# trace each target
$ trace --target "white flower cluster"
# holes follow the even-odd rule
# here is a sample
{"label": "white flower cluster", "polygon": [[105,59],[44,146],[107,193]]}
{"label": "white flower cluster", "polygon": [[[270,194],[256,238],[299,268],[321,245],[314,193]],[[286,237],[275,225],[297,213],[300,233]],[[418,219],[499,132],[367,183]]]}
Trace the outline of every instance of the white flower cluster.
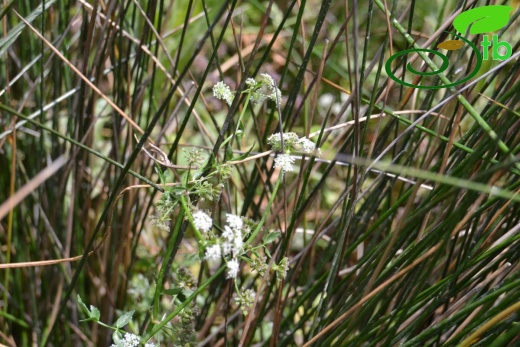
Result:
{"label": "white flower cluster", "polygon": [[[286,152],[291,152],[297,144],[300,139],[296,133],[292,132],[283,133],[283,150]],[[274,150],[278,151],[282,151],[282,136],[280,133],[276,133],[267,138],[267,142]]]}
{"label": "white flower cluster", "polygon": [[[287,153],[293,150],[298,149],[303,149],[303,152],[310,153],[316,149],[315,143],[305,137],[299,138],[297,134],[293,132],[283,133],[283,150]],[[280,133],[275,133],[267,139],[268,144],[275,150],[280,151],[282,150],[282,137]]]}
{"label": "white flower cluster", "polygon": [[300,140],[299,138],[298,144],[302,146],[304,151],[307,153],[310,153],[316,149],[316,144],[307,138],[301,138]]}
{"label": "white flower cluster", "polygon": [[246,85],[250,86],[251,95],[250,100],[254,103],[263,103],[266,99],[270,99],[275,102],[279,105],[282,96],[281,92],[275,83],[273,78],[267,73],[262,73],[258,82],[253,79],[249,77],[246,81]]}
{"label": "white flower cluster", "polygon": [[[139,345],[140,339],[137,335],[129,333],[125,333],[123,340],[117,343],[117,345],[113,344],[109,347],[138,347]],[[154,347],[157,346],[153,343],[147,343],[146,342],[145,347]]]}
{"label": "white flower cluster", "polygon": [[232,253],[236,256],[242,251],[243,247],[243,237],[242,233],[243,223],[240,217],[228,213],[226,218],[228,225],[224,229],[222,236],[224,240],[222,248],[224,255],[228,255]]}
{"label": "white flower cluster", "polygon": [[221,248],[219,244],[217,244],[209,246],[206,248],[205,259],[210,260],[219,260],[221,256]]}
{"label": "white flower cluster", "polygon": [[[293,132],[288,132],[281,135],[280,133],[276,133],[270,136],[267,140],[268,144],[276,151],[283,151],[283,153],[276,157],[274,167],[276,168],[280,168],[284,174],[287,172],[293,171],[293,166],[295,159],[289,155],[294,149],[300,149],[307,153],[310,153],[316,150],[316,146],[314,142],[305,137],[299,138],[297,134]],[[283,139],[283,147],[282,144],[282,137]]]}
{"label": "white flower cluster", "polygon": [[222,245],[222,250],[225,256],[226,255],[232,254],[233,259],[227,262],[227,278],[236,278],[239,268],[239,264],[238,257],[243,250],[243,236],[242,232],[243,230],[244,224],[240,216],[238,216],[231,214],[226,214],[226,220],[228,225],[226,225],[222,237],[224,241]]}
{"label": "white flower cluster", "polygon": [[212,220],[210,216],[205,213],[201,211],[196,211],[198,212],[193,213],[193,222],[195,226],[199,231],[206,232],[210,231],[212,227]]}
{"label": "white flower cluster", "polygon": [[292,172],[294,169],[293,165],[295,160],[295,159],[288,154],[282,154],[275,158],[274,163],[275,161],[274,167],[277,168],[281,168],[283,175],[287,172]]}
{"label": "white flower cluster", "polygon": [[241,217],[231,214],[226,214],[226,219],[227,225],[224,226],[224,231],[220,237],[216,239],[216,244],[207,246],[205,252],[205,260],[219,260],[223,256],[230,256],[233,258],[227,262],[227,278],[236,278],[239,268],[238,256],[242,254],[244,245],[243,241],[244,235],[248,233],[249,229],[244,223]]}
{"label": "white flower cluster", "polygon": [[231,228],[235,230],[241,230],[243,227],[243,222],[240,216],[238,216],[230,214],[226,214],[226,220],[230,228]]}
{"label": "white flower cluster", "polygon": [[222,81],[221,81],[214,85],[213,89],[213,93],[214,97],[220,100],[225,100],[230,107],[234,99],[234,95],[231,91],[229,87]]}
{"label": "white flower cluster", "polygon": [[236,278],[237,275],[239,270],[239,263],[237,259],[231,259],[227,264],[227,271],[226,278]]}
{"label": "white flower cluster", "polygon": [[[268,73],[262,73],[258,81],[252,78],[246,79],[246,84],[248,88],[243,93],[250,93],[250,100],[254,103],[261,103],[268,99],[273,100],[279,106],[282,96],[280,89],[276,85],[273,78]],[[220,100],[225,100],[228,105],[231,105],[234,99],[234,94],[229,87],[222,81],[214,85],[213,92],[214,97]]]}

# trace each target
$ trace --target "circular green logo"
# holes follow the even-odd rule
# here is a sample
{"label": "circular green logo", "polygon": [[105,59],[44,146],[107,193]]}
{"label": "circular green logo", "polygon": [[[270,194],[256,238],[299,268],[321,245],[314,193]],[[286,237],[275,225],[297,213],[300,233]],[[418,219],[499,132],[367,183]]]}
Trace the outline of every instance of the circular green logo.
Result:
{"label": "circular green logo", "polygon": [[396,82],[409,87],[423,89],[437,89],[448,88],[466,82],[477,74],[482,64],[482,55],[476,46],[468,40],[463,37],[456,34],[452,34],[459,38],[470,46],[475,53],[476,57],[476,63],[474,69],[463,79],[446,85],[432,86],[417,85],[403,81],[397,78],[393,72],[392,73],[391,65],[394,60],[401,56],[409,53],[422,52],[434,54],[442,59],[443,63],[439,69],[429,72],[423,72],[415,70],[409,62],[407,65],[407,70],[415,75],[424,76],[430,76],[439,74],[445,71],[449,66],[449,61],[447,57],[440,52],[430,49],[410,49],[398,52],[390,57],[385,64],[385,69],[389,77]]}

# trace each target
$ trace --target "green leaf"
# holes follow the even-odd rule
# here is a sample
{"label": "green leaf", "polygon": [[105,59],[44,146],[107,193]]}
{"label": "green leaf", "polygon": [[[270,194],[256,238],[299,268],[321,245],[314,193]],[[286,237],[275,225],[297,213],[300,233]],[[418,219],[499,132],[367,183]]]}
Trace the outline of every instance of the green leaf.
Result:
{"label": "green leaf", "polygon": [[79,294],[78,293],[77,298],[78,302],[80,306],[86,314],[90,317],[91,314],[89,310],[82,300]]}
{"label": "green leaf", "polygon": [[166,181],[164,173],[161,169],[157,163],[155,166],[155,170],[160,178],[161,184],[165,185],[166,183]]}
{"label": "green leaf", "polygon": [[181,288],[173,288],[171,289],[167,289],[163,291],[164,294],[169,295],[177,295],[182,292],[183,289]]}
{"label": "green leaf", "polygon": [[182,186],[173,186],[169,188],[169,190],[172,194],[172,197],[175,197],[184,194],[186,192],[186,188]]}
{"label": "green leaf", "polygon": [[268,248],[264,246],[263,249],[264,247],[264,251],[268,258],[272,258],[271,254],[268,249]]}
{"label": "green leaf", "polygon": [[255,142],[248,151],[247,151],[239,156],[236,157],[231,160],[233,161],[237,161],[242,160],[248,157],[251,152],[255,146],[256,144],[256,142]]}
{"label": "green leaf", "polygon": [[193,293],[193,291],[192,290],[184,289],[182,291],[177,297],[182,304],[185,300],[186,302],[187,297],[190,297]]}
{"label": "green leaf", "polygon": [[99,310],[95,307],[91,305],[89,310],[86,305],[78,294],[77,297],[78,302],[83,311],[85,312],[88,317],[87,319],[80,320],[81,322],[92,321],[99,321],[100,315],[100,314]]}
{"label": "green leaf", "polygon": [[[193,179],[196,180],[202,177],[204,172],[205,167],[207,166],[211,158],[212,157],[208,157],[208,158],[204,160],[204,162],[199,165],[199,169],[196,170],[193,174]],[[188,182],[188,179],[185,183],[186,186]]]}
{"label": "green leaf", "polygon": [[269,244],[273,242],[279,237],[280,237],[281,233],[279,232],[273,232],[266,234],[263,238],[263,243],[265,244]]}
{"label": "green leaf", "polygon": [[99,321],[100,316],[100,312],[97,308],[92,305],[90,305],[90,318],[95,319],[93,320]]}
{"label": "green leaf", "polygon": [[243,137],[244,133],[244,127],[241,121],[240,121],[238,125],[237,130],[235,133],[235,136],[237,140],[239,140]]}
{"label": "green leaf", "polygon": [[123,337],[122,333],[117,330],[113,332],[112,338],[113,340],[116,345],[119,346],[119,344],[123,342]]}
{"label": "green leaf", "polygon": [[226,146],[225,153],[227,161],[228,160],[232,160],[233,156],[233,152],[230,146]]}
{"label": "green leaf", "polygon": [[133,310],[125,313],[116,321],[115,326],[118,329],[123,327],[130,322],[135,311]]}

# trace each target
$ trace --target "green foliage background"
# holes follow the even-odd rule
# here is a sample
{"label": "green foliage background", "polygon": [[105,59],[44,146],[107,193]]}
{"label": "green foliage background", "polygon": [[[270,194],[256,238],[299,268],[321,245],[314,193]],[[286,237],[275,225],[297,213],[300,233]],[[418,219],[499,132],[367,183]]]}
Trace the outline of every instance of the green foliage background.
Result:
{"label": "green foliage background", "polygon": [[[428,49],[449,38],[443,30],[452,30],[450,19],[462,9],[490,4],[484,1],[315,1],[113,0],[11,1],[1,3],[0,80],[0,343],[10,346],[110,346],[112,330],[85,320],[76,296],[99,309],[101,321],[111,324],[124,312],[136,310],[126,329],[146,338],[159,329],[161,345],[240,346],[513,346],[520,343],[519,308],[520,154],[518,1],[500,2],[514,7],[509,24],[497,33],[513,47],[513,57],[506,62],[486,60],[470,88],[459,91],[473,80],[452,89],[420,90],[400,86],[388,78],[383,66],[391,54],[431,40]],[[272,197],[279,170],[273,170],[273,155],[236,164],[218,202],[200,202],[220,226],[227,211],[258,221],[267,216],[261,233],[282,232],[269,249],[275,263],[288,256],[291,270],[281,283],[272,270],[261,276],[244,265],[238,280],[243,288],[257,289],[257,302],[245,317],[232,299],[233,286],[221,269],[199,259],[195,239],[179,208],[172,212],[169,233],[152,226],[150,216],[156,215],[155,205],[164,190],[152,161],[141,149],[149,141],[158,145],[175,165],[186,165],[184,150],[199,148],[217,164],[229,160],[219,145],[229,136],[235,136],[232,150],[239,154],[254,146],[250,156],[268,150],[267,137],[281,130],[302,136],[315,132],[322,156],[301,155],[295,172],[286,174],[281,189]],[[243,90],[245,79],[269,72],[283,93],[280,111],[272,102],[246,109],[242,137],[236,136],[237,120],[244,104],[238,97],[231,107],[213,98],[211,87],[222,79],[235,90]],[[475,64],[474,52],[466,47],[447,53],[451,64],[444,77],[459,81]],[[169,183],[181,183],[186,170],[167,170]],[[197,282],[196,287],[175,291],[180,280]],[[157,304],[162,315],[150,319],[151,305]],[[481,34],[467,37],[480,48]],[[420,84],[444,83],[433,76]],[[404,80],[419,82],[408,72]],[[161,270],[165,281],[156,285]],[[405,65],[404,60],[394,67],[397,71]],[[118,113],[107,100],[121,108]],[[420,69],[421,58],[412,65]]]}

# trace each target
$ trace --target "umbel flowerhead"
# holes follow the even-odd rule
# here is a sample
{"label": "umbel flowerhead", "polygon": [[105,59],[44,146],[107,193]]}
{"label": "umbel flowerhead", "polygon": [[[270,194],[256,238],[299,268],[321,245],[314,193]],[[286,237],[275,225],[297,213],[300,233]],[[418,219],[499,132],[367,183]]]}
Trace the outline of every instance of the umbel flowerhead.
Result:
{"label": "umbel flowerhead", "polygon": [[193,212],[194,225],[203,232],[207,242],[205,248],[205,254],[204,259],[211,261],[218,261],[223,257],[226,261],[227,272],[225,276],[229,279],[235,279],[239,273],[240,265],[240,258],[246,251],[243,239],[251,232],[251,221],[243,217],[231,214],[226,214],[226,224],[223,229],[221,235],[209,232],[212,228],[212,220],[208,215],[200,211]]}
{"label": "umbel flowerhead", "polygon": [[282,133],[276,133],[270,136],[267,140],[268,144],[276,151],[283,151],[283,153],[276,157],[274,167],[277,168],[281,168],[283,174],[294,170],[293,166],[295,158],[290,155],[294,150],[299,150],[306,153],[310,153],[316,149],[315,143],[305,137],[299,138],[297,134],[293,132]]}
{"label": "umbel flowerhead", "polygon": [[220,100],[225,100],[230,107],[234,99],[234,94],[228,86],[222,81],[221,81],[214,85],[213,89],[213,93],[214,97]]}
{"label": "umbel flowerhead", "polygon": [[275,162],[274,167],[277,168],[281,168],[281,169],[283,173],[295,171],[293,165],[295,161],[295,159],[288,154],[284,153],[276,157],[274,161]]}
{"label": "umbel flowerhead", "polygon": [[[250,77],[246,81],[246,88],[242,93],[249,93],[250,101],[256,104],[261,103],[268,99],[269,99],[275,102],[279,105],[281,101],[282,96],[281,92],[275,83],[273,78],[268,74],[264,73],[256,80]],[[226,85],[222,80],[213,86],[213,93],[214,97],[220,100],[224,100],[230,107],[235,97],[235,93],[231,91],[230,87]]]}
{"label": "umbel flowerhead", "polygon": [[246,79],[246,83],[249,87],[248,91],[249,90],[251,94],[250,100],[254,103],[263,103],[267,98],[277,103],[277,105],[280,103],[282,95],[281,96],[281,91],[277,88],[273,79],[270,75],[264,73],[260,75],[259,81],[257,81],[251,78]]}
{"label": "umbel flowerhead", "polygon": [[[276,151],[282,151],[282,150],[286,153],[291,153],[294,149],[299,140],[299,138],[297,134],[293,132],[288,132],[283,134],[277,133],[273,134],[267,139],[267,143]],[[283,146],[281,145],[283,141]]]}
{"label": "umbel flowerhead", "polygon": [[[286,132],[288,133],[283,133],[283,137],[280,133],[276,133],[270,136],[267,140],[268,144],[276,151],[282,151],[282,150],[286,153],[290,153],[295,150],[299,150],[306,153],[310,153],[316,149],[315,143],[305,137],[299,138],[297,134],[293,132]],[[282,137],[283,139],[283,149],[282,146]]]}

